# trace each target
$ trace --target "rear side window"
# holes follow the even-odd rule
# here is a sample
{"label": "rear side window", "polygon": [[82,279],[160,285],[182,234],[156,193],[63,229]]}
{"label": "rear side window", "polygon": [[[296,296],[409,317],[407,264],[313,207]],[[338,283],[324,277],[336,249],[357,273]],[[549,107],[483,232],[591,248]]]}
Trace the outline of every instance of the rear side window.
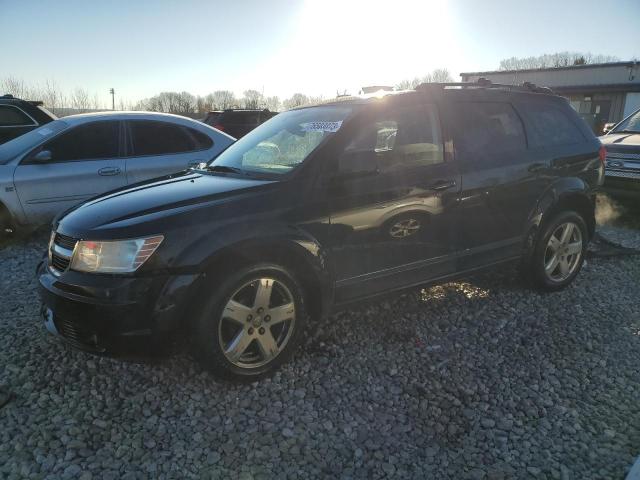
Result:
{"label": "rear side window", "polygon": [[456,150],[461,153],[463,158],[471,159],[475,156],[494,153],[521,151],[526,149],[526,139],[521,121],[514,109],[509,103],[497,102],[465,102],[452,105],[452,111],[455,129]]}
{"label": "rear side window", "polygon": [[118,157],[119,149],[119,121],[102,121],[81,125],[55,138],[41,147],[41,150],[47,150],[51,151],[52,157],[52,161],[57,162],[113,158]]}
{"label": "rear side window", "polygon": [[5,126],[30,126],[35,125],[34,121],[25,113],[20,109],[16,107],[8,105],[0,105],[0,127]]}
{"label": "rear side window", "polygon": [[179,125],[156,121],[132,120],[129,124],[132,151],[130,156],[138,156],[161,155],[188,152],[207,149],[213,145],[213,141],[206,135],[193,129]]}
{"label": "rear side window", "polygon": [[542,103],[527,103],[518,106],[526,120],[528,129],[529,143],[531,147],[536,147],[566,145],[581,143],[586,140],[578,128],[571,120],[561,109],[554,106]]}

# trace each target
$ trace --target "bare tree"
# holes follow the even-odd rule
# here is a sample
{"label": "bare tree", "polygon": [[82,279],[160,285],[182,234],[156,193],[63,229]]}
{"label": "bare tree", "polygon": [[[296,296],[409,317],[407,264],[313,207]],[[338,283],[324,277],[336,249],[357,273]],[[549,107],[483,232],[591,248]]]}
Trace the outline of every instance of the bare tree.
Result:
{"label": "bare tree", "polygon": [[295,93],[291,98],[283,100],[283,105],[285,109],[289,109],[309,104],[309,97],[301,93]]}
{"label": "bare tree", "polygon": [[85,112],[91,110],[91,102],[89,94],[84,88],[77,87],[71,95],[71,107],[81,112]]}
{"label": "bare tree", "polygon": [[536,56],[519,58],[515,57],[504,59],[500,62],[499,70],[517,70],[547,68],[556,68],[577,65],[583,65],[619,61],[618,57],[607,55],[596,55],[589,53],[584,53],[564,51]]}
{"label": "bare tree", "polygon": [[244,108],[251,109],[256,109],[260,108],[263,101],[263,96],[258,90],[248,90],[244,91],[244,96],[242,100],[242,105],[243,103]]}
{"label": "bare tree", "polygon": [[264,98],[264,102],[265,108],[275,112],[279,111],[281,107],[281,103],[279,97],[277,96],[269,96],[271,97],[266,97]]}
{"label": "bare tree", "polygon": [[408,90],[413,89],[420,84],[425,83],[445,83],[453,81],[451,75],[447,69],[442,68],[440,69],[436,69],[429,73],[421,77],[416,77],[412,79],[406,79],[398,83],[395,88],[398,90]]}
{"label": "bare tree", "polygon": [[217,90],[210,94],[206,97],[211,104],[211,110],[223,110],[229,108],[231,108],[236,105],[237,101],[234,96],[233,92],[226,90]]}

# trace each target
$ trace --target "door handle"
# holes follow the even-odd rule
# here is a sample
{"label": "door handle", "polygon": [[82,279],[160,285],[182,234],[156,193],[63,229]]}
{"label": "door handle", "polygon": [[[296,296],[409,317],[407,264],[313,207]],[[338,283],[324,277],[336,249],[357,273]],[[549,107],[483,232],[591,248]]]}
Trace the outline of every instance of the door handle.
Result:
{"label": "door handle", "polygon": [[121,173],[121,169],[117,167],[105,167],[98,170],[98,174],[102,176],[112,176],[117,175]]}
{"label": "door handle", "polygon": [[436,181],[428,187],[429,189],[439,191],[446,190],[456,186],[456,184],[455,180],[439,180],[437,181]]}

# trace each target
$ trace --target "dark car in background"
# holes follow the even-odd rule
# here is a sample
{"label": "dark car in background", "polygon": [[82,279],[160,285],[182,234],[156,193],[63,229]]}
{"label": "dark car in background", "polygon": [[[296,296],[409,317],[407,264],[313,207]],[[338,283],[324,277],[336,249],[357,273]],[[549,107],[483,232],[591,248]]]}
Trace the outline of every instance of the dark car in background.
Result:
{"label": "dark car in background", "polygon": [[510,261],[519,264],[526,279],[539,289],[552,291],[567,287],[578,274],[595,227],[595,193],[603,178],[604,148],[566,100],[531,85],[522,88],[477,84],[432,84],[378,98],[355,98],[282,112],[226,149],[208,165],[118,190],[74,208],[54,222],[47,259],[37,268],[46,327],[80,349],[109,354],[145,348],[156,341],[184,337],[203,365],[224,378],[259,378],[287,361],[305,334],[307,325],[354,301],[415,285],[441,282]]}
{"label": "dark car in background", "polygon": [[238,139],[242,137],[257,127],[277,114],[277,112],[272,112],[267,109],[260,110],[258,109],[227,109],[222,111],[213,111],[208,113],[203,122]]}
{"label": "dark car in background", "polygon": [[32,130],[57,119],[57,117],[42,107],[42,101],[31,101],[23,100],[8,94],[0,97],[0,144],[1,144],[18,137]]}
{"label": "dark car in background", "polygon": [[603,190],[616,198],[640,198],[640,109],[620,122],[607,134],[599,138],[606,148],[606,161],[605,180]]}

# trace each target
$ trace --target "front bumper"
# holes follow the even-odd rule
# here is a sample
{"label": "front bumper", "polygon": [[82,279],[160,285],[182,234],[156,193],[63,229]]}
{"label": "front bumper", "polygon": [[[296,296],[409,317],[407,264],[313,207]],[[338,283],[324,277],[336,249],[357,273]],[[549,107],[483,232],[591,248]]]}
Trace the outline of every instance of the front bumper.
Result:
{"label": "front bumper", "polygon": [[42,262],[37,270],[44,323],[48,330],[62,337],[66,342],[79,349],[111,355],[143,355],[154,352],[161,346],[166,347],[169,341],[184,339],[191,328],[185,319],[198,275],[167,275],[136,277],[126,277],[111,275],[98,275],[68,271],[59,277],[53,275],[46,266],[46,262]]}
{"label": "front bumper", "polygon": [[624,198],[640,198],[640,178],[628,178],[609,176],[605,176],[604,184],[601,188],[601,190],[615,197]]}

